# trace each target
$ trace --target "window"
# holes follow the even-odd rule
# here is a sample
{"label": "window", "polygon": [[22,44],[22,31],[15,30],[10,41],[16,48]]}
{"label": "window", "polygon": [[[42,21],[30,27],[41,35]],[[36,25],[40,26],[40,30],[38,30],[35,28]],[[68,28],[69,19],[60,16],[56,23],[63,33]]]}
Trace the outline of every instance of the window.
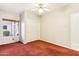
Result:
{"label": "window", "polygon": [[19,36],[19,28],[18,30],[19,26],[19,21],[12,21],[8,20],[10,21],[6,20],[4,21],[3,22],[3,36]]}

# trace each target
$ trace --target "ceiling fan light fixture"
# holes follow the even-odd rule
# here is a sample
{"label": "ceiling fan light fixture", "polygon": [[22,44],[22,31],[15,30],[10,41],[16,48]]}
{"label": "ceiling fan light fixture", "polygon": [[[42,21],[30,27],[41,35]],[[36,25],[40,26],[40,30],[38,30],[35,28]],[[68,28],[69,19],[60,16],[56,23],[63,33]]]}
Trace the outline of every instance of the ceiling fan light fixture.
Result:
{"label": "ceiling fan light fixture", "polygon": [[32,9],[32,11],[38,12],[38,15],[42,15],[44,13],[49,11],[50,10],[46,8],[47,6],[47,4],[40,3],[36,3],[38,4],[35,4],[35,8]]}

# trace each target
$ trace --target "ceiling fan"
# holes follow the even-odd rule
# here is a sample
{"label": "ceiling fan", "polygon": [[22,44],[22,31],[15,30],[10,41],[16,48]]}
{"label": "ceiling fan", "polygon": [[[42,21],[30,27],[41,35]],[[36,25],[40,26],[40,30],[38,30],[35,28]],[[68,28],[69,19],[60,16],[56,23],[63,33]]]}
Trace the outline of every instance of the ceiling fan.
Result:
{"label": "ceiling fan", "polygon": [[46,8],[47,6],[47,4],[39,3],[37,4],[35,4],[35,9],[34,7],[33,11],[37,11],[39,15],[42,15],[44,13],[49,11],[50,10]]}

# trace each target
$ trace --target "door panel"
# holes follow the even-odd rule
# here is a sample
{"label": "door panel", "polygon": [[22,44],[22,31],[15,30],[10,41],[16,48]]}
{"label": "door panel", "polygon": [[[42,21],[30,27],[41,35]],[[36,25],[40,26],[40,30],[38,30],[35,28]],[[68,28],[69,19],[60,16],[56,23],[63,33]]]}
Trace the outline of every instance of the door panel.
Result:
{"label": "door panel", "polygon": [[70,26],[71,33],[70,31],[71,37],[71,47],[74,49],[79,50],[79,13],[75,13],[71,15],[71,21],[70,19],[71,25],[70,23],[71,27]]}

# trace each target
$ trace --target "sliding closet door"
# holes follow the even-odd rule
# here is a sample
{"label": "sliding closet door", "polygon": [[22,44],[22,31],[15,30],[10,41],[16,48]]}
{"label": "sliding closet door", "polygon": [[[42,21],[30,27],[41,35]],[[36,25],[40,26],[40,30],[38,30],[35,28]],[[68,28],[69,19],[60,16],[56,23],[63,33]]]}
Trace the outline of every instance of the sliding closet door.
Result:
{"label": "sliding closet door", "polygon": [[79,51],[79,13],[73,13],[72,15],[71,13],[70,24],[70,30],[71,42],[71,47],[74,49]]}

